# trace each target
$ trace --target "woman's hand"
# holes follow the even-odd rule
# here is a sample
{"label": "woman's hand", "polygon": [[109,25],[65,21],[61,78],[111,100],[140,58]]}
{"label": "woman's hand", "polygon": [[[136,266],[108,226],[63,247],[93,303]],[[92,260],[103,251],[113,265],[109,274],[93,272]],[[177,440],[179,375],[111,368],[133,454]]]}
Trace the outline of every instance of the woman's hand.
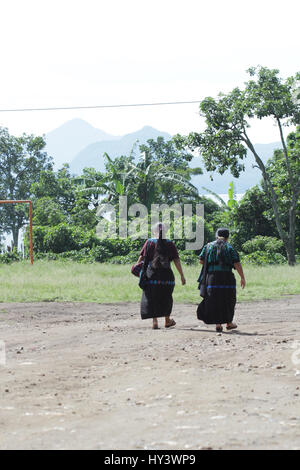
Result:
{"label": "woman's hand", "polygon": [[181,282],[183,286],[184,284],[185,286],[186,282],[183,272],[182,267],[180,261],[180,259],[178,258],[173,260],[176,267],[181,277]]}
{"label": "woman's hand", "polygon": [[242,289],[244,289],[246,284],[245,278],[242,266],[240,262],[236,262],[238,263],[234,263],[234,267],[238,272],[239,276],[240,274],[241,281],[241,285]]}

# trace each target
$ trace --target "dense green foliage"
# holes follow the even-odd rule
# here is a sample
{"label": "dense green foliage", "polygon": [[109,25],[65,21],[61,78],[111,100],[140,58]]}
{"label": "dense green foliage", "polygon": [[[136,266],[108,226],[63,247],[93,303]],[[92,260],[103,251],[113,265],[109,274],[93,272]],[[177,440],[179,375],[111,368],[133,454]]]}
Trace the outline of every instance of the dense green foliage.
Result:
{"label": "dense green foliage", "polygon": [[[247,82],[244,91],[237,88],[226,95],[222,94],[216,99],[208,97],[201,102],[200,114],[206,118],[206,130],[200,134],[193,133],[187,137],[177,136],[166,142],[162,137],[133,148],[130,155],[121,155],[113,160],[105,153],[106,168],[102,173],[92,168],[85,168],[79,177],[71,174],[67,164],[57,171],[53,170],[51,158],[44,152],[45,143],[43,138],[24,135],[18,138],[10,135],[6,129],[0,129],[0,199],[31,199],[33,203],[33,230],[35,259],[70,260],[86,263],[105,262],[116,264],[133,264],[137,259],[145,237],[139,240],[125,239],[99,239],[96,230],[99,219],[99,209],[109,203],[119,216],[119,196],[127,196],[128,207],[137,203],[143,204],[149,212],[152,204],[194,204],[205,204],[204,243],[213,240],[218,226],[227,226],[231,233],[231,242],[240,253],[243,261],[260,265],[269,264],[294,263],[300,250],[300,178],[300,115],[299,104],[293,98],[292,92],[299,74],[284,81],[278,77],[278,71],[262,67],[249,70],[251,79]],[[248,148],[253,153],[255,162],[262,172],[261,184],[249,189],[239,202],[236,198],[233,182],[228,189],[228,202],[223,201],[215,192],[216,201],[200,195],[192,183],[192,176],[202,174],[201,167],[192,169],[189,164],[193,157],[190,150],[200,149],[203,164],[208,171],[224,173],[227,168],[237,178],[243,169],[243,161],[246,157]],[[266,164],[262,162],[248,135],[249,122],[255,117],[260,119],[270,117],[276,121],[281,136],[282,148],[275,151]],[[27,227],[25,241],[27,257],[29,252],[28,221],[27,208],[22,206],[0,208],[0,233],[12,232],[16,247],[21,227]],[[185,239],[175,240],[182,260],[189,265],[197,265],[199,252],[185,251]],[[0,255],[0,263],[8,263],[22,259],[21,255],[14,251]],[[293,125],[294,129],[284,141],[282,131],[283,125]],[[171,220],[172,227],[181,221]]]}
{"label": "dense green foliage", "polygon": [[[51,159],[43,150],[45,146],[45,142],[42,137],[36,137],[24,134],[20,137],[15,137],[9,134],[7,128],[0,128],[0,200],[28,200],[31,195],[30,187],[32,183],[39,181],[41,173],[48,170],[52,172],[52,164]],[[5,206],[0,206],[0,233],[7,232],[12,233],[15,246],[18,246],[19,231],[28,220],[28,205],[14,205],[10,204]]]}
{"label": "dense green foliage", "polygon": [[[244,160],[247,156],[247,149],[252,153],[255,164],[260,170],[262,175],[265,194],[272,209],[278,234],[284,243],[289,263],[293,265],[296,260],[296,220],[300,197],[299,147],[299,132],[290,136],[287,144],[284,138],[283,127],[288,125],[297,126],[300,122],[300,100],[295,99],[294,92],[300,77],[299,73],[285,80],[280,79],[278,70],[272,70],[265,67],[257,67],[248,70],[250,77],[243,90],[236,88],[227,94],[219,94],[218,98],[207,97],[200,103],[200,114],[205,117],[206,127],[203,133],[191,133],[185,140],[187,145],[192,149],[199,149],[203,158],[206,170],[213,172],[217,171],[222,175],[228,168],[236,178],[244,169]],[[282,145],[282,149],[278,152],[272,165],[266,166],[258,153],[249,135],[249,130],[252,118],[261,119],[270,118],[277,126]],[[286,199],[282,197],[282,179],[288,187],[285,191]],[[279,180],[276,174],[279,170]],[[277,166],[280,159],[280,168]],[[184,141],[178,137],[178,141]],[[272,171],[275,166],[276,170]]]}
{"label": "dense green foliage", "polygon": [[283,241],[274,237],[260,236],[256,236],[256,237],[243,243],[242,248],[244,254],[242,256],[243,261],[252,264],[262,265],[273,264],[282,264],[286,263],[286,258],[284,255],[285,253]]}

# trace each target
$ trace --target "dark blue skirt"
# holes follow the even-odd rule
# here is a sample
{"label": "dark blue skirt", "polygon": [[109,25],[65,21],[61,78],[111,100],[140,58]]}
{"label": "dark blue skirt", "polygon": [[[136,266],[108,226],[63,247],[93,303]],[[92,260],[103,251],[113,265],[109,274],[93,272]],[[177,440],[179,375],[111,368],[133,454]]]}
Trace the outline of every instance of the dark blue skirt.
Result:
{"label": "dark blue skirt", "polygon": [[228,271],[220,271],[218,272],[208,273],[206,281],[207,287],[207,293],[203,300],[199,305],[197,311],[197,318],[207,324],[218,324],[229,323],[233,321],[234,313],[236,302],[236,280],[234,274]]}
{"label": "dark blue skirt", "polygon": [[170,268],[166,269],[154,269],[149,266],[147,272],[148,282],[146,287],[143,291],[141,302],[141,319],[157,318],[171,315],[173,304],[173,298],[172,296],[175,285],[175,279],[173,271]]}

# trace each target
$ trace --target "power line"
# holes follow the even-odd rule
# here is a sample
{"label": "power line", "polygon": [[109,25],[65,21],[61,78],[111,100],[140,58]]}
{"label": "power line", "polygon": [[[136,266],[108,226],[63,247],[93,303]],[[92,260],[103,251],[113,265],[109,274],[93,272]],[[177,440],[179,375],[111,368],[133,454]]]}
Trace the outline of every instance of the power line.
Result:
{"label": "power line", "polygon": [[202,101],[197,100],[193,101],[185,101],[163,102],[145,103],[127,104],[105,105],[83,106],[59,107],[35,108],[27,108],[5,109],[0,109],[0,112],[4,113],[5,112],[25,112],[48,111],[72,110],[93,109],[116,108],[135,107],[158,106],[172,105],[193,104],[199,103]]}

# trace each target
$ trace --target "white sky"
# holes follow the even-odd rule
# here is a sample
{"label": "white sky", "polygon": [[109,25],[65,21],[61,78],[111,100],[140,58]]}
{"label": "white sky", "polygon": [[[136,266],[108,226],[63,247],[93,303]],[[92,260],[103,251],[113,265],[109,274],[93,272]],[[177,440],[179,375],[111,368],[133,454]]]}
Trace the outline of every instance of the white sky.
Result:
{"label": "white sky", "polygon": [[[299,57],[299,32],[300,2],[296,0],[252,0],[248,2],[237,0],[154,0],[150,1],[140,0],[1,0],[0,109],[36,107],[77,106],[164,101],[179,101],[200,100],[208,95],[215,96],[221,91],[228,91],[235,86],[241,86],[248,77],[245,71],[250,66],[261,65],[280,69],[282,78],[293,75],[300,70]],[[200,130],[201,124],[197,104],[161,107],[101,110],[32,112],[28,113],[0,113],[0,126],[8,127],[11,133],[18,135],[24,132],[38,134],[46,133],[73,118],[82,118],[106,132],[119,135],[135,131],[146,125],[174,134]],[[253,128],[253,137],[257,143],[270,142],[279,139],[274,126],[261,123]]]}

